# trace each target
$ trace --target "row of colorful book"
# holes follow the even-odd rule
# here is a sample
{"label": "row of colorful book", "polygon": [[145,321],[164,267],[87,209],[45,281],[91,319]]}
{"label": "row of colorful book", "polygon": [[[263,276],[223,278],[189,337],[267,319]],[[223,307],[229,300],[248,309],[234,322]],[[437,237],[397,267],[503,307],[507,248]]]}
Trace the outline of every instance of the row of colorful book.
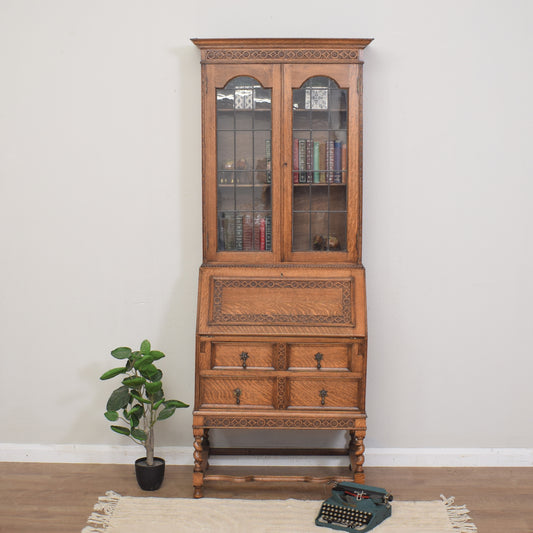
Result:
{"label": "row of colorful book", "polygon": [[219,214],[218,239],[218,251],[270,251],[272,246],[272,220],[271,215],[266,215],[257,213],[254,215],[251,213],[240,214],[235,212],[227,212]]}
{"label": "row of colorful book", "polygon": [[339,141],[315,141],[311,139],[303,139],[293,138],[293,168],[292,173],[293,179],[293,183],[329,183],[342,184],[345,180],[344,175],[347,168],[347,156],[346,143]]}

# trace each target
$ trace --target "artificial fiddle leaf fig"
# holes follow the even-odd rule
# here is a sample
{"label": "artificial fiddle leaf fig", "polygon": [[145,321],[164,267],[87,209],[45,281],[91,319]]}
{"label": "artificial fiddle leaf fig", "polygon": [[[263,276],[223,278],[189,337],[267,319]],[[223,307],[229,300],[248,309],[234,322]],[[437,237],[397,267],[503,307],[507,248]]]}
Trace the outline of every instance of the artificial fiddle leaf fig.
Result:
{"label": "artificial fiddle leaf fig", "polygon": [[183,402],[176,400],[169,400],[164,402],[166,408],[172,407],[177,408],[184,408],[189,407],[189,405]]}
{"label": "artificial fiddle leaf fig", "polygon": [[131,435],[135,438],[141,441],[146,441],[147,437],[147,433],[142,430],[138,429],[134,429],[131,431]]}
{"label": "artificial fiddle leaf fig", "polygon": [[110,370],[101,375],[100,378],[101,380],[105,380],[110,379],[126,372],[127,368],[125,367],[119,367]]}
{"label": "artificial fiddle leaf fig", "polygon": [[143,385],[146,381],[144,377],[133,376],[123,379],[122,384],[129,387],[134,387],[136,388]]}
{"label": "artificial fiddle leaf fig", "polygon": [[144,398],[138,393],[136,391],[132,390],[131,392],[131,396],[142,403],[146,404],[150,404],[151,402],[151,400]]}
{"label": "artificial fiddle leaf fig", "polygon": [[154,448],[154,436],[153,429],[156,422],[168,418],[174,414],[176,408],[189,407],[186,403],[176,400],[165,400],[162,384],[162,371],[155,366],[154,362],[166,356],[163,352],[156,350],[151,350],[151,343],[145,339],[141,344],[139,352],[126,347],[119,347],[112,351],[111,355],[117,359],[127,359],[125,366],[111,369],[102,375],[101,379],[110,379],[122,375],[122,386],[112,392],[107,404],[106,418],[113,423],[120,419],[131,427],[112,425],[111,429],[116,433],[127,436],[145,447],[148,465],[153,464]]}
{"label": "artificial fiddle leaf fig", "polygon": [[127,427],[112,425],[111,428],[114,431],[120,434],[128,436],[130,435],[130,429],[126,428]]}
{"label": "artificial fiddle leaf fig", "polygon": [[131,349],[128,347],[121,347],[114,349],[111,353],[111,355],[117,359],[126,359],[130,357],[132,353]]}
{"label": "artificial fiddle leaf fig", "polygon": [[112,392],[112,393],[108,400],[106,408],[107,408],[107,411],[117,411],[125,407],[129,402],[130,395],[128,386],[122,386]]}
{"label": "artificial fiddle leaf fig", "polygon": [[161,390],[162,386],[162,382],[160,381],[156,381],[158,382],[147,382],[145,385],[146,390],[148,394],[154,394],[160,390]]}
{"label": "artificial fiddle leaf fig", "polygon": [[151,381],[158,381],[157,377],[162,377],[162,372],[156,367],[152,364],[149,364],[144,367],[140,369],[139,370],[140,374],[147,379]]}
{"label": "artificial fiddle leaf fig", "polygon": [[151,345],[149,341],[148,340],[144,340],[141,344],[140,350],[143,355],[149,355],[149,354],[151,350]]}
{"label": "artificial fiddle leaf fig", "polygon": [[154,359],[152,355],[147,355],[135,361],[134,366],[137,370],[142,370],[146,369],[149,365],[156,367],[153,365],[151,365],[153,363]]}
{"label": "artificial fiddle leaf fig", "polygon": [[175,411],[175,408],[173,407],[171,408],[166,408],[161,411],[160,412],[158,416],[158,420],[163,420],[173,415]]}

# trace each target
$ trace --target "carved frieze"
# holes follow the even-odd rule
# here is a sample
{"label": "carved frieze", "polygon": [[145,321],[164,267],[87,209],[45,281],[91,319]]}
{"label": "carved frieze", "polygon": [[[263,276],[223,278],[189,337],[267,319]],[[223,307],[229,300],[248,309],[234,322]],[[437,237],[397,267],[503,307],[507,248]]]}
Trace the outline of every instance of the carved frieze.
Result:
{"label": "carved frieze", "polygon": [[308,61],[322,61],[330,63],[353,63],[359,61],[359,51],[352,49],[246,49],[209,49],[205,51],[205,61],[210,62],[238,62],[240,63],[249,61],[258,62],[296,62],[300,63]]}
{"label": "carved frieze", "polygon": [[352,418],[305,418],[298,416],[273,417],[263,416],[248,416],[244,415],[232,416],[214,416],[206,415],[202,425],[205,427],[218,428],[252,428],[319,429],[331,429],[348,430],[356,428],[356,419]]}

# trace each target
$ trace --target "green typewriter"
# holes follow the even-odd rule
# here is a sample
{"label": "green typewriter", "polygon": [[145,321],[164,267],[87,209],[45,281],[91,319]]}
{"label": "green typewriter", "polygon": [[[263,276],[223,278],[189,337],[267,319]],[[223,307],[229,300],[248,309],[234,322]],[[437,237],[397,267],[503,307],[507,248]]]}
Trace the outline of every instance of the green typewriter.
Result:
{"label": "green typewriter", "polygon": [[363,532],[371,530],[391,515],[391,506],[389,502],[393,500],[393,496],[384,489],[349,482],[337,483],[333,486],[331,497],[324,501],[315,522],[317,526],[352,532]]}

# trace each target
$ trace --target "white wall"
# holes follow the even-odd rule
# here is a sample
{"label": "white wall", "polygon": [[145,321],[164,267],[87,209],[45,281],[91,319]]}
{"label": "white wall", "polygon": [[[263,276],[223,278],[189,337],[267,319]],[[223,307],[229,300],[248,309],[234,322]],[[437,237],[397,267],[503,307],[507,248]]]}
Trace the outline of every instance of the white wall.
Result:
{"label": "white wall", "polygon": [[[0,325],[2,354],[0,376],[0,444],[125,444],[109,431],[102,412],[113,383],[100,383],[97,377],[114,363],[108,352],[118,345],[137,345],[145,337],[169,356],[160,362],[166,374],[166,395],[192,403],[197,274],[201,259],[201,161],[199,52],[189,40],[193,37],[374,37],[365,53],[364,212],[364,263],[367,268],[369,340],[368,410],[368,446],[375,448],[528,448],[533,441],[531,418],[533,360],[530,340],[533,262],[531,141],[533,78],[532,3],[527,0],[358,1],[245,3],[120,0],[0,0]],[[160,425],[158,445],[190,446],[192,439],[190,408]]]}

